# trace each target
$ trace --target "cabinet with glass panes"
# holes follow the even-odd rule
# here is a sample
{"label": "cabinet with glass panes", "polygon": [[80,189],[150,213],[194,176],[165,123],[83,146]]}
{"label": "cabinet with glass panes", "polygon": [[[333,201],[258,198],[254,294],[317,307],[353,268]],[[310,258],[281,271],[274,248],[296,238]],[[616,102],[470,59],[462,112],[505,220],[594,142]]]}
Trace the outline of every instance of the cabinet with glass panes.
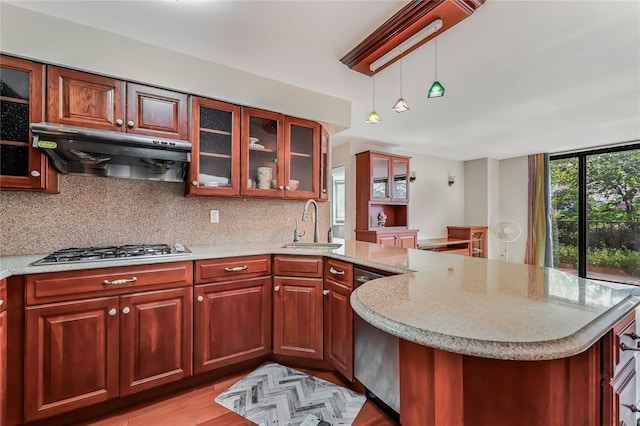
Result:
{"label": "cabinet with glass panes", "polygon": [[230,196],[239,195],[240,191],[240,107],[232,104],[194,96],[192,100],[192,124],[191,128],[192,160],[190,167],[190,182],[188,193],[194,195],[211,195]]}
{"label": "cabinet with glass panes", "polygon": [[45,73],[43,64],[4,55],[0,55],[0,130],[0,190],[30,190],[48,192],[58,192],[58,174],[50,165],[46,156],[38,150],[31,147],[32,138],[29,128],[29,123],[44,121],[44,77]]}

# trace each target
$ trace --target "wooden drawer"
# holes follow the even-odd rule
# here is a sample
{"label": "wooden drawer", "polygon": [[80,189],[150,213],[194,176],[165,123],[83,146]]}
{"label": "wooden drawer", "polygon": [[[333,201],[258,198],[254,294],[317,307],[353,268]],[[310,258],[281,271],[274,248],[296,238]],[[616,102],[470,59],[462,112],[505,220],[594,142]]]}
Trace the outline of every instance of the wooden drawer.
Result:
{"label": "wooden drawer", "polygon": [[7,281],[6,279],[2,279],[1,281],[0,279],[0,312],[4,312],[6,310],[7,298]]}
{"label": "wooden drawer", "polygon": [[267,275],[271,274],[271,255],[265,255],[261,256],[239,257],[203,260],[195,261],[195,280],[196,284],[224,281],[240,278],[246,278]]}
{"label": "wooden drawer", "polygon": [[603,425],[617,425],[635,426],[637,421],[636,414],[634,410],[638,403],[636,395],[637,381],[635,363],[634,361],[622,369],[618,377],[617,377],[609,383],[603,383],[603,405],[602,409],[603,417]]}
{"label": "wooden drawer", "polygon": [[324,274],[325,278],[336,282],[344,285],[352,289],[353,283],[353,264],[346,262],[329,258],[325,258]]}
{"label": "wooden drawer", "polygon": [[26,300],[28,305],[70,300],[99,296],[116,295],[141,291],[173,288],[192,285],[193,281],[193,262],[174,262],[157,264],[95,269],[26,275]]}
{"label": "wooden drawer", "polygon": [[611,331],[603,339],[603,375],[605,380],[609,380],[619,375],[621,370],[632,360],[636,351],[630,349],[638,349],[637,344],[640,340],[637,339],[637,331],[634,311],[629,314],[615,325]]}
{"label": "wooden drawer", "polygon": [[287,276],[316,277],[321,278],[323,273],[322,264],[322,257],[318,256],[302,256],[280,255],[275,255],[273,265],[274,275]]}

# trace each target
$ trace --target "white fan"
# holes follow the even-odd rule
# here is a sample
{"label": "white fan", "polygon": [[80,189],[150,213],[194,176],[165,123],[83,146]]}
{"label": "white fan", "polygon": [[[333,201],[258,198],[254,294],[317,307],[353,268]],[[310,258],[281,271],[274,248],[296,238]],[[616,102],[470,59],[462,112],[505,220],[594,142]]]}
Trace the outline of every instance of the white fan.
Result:
{"label": "white fan", "polygon": [[504,255],[505,261],[508,261],[508,243],[516,241],[520,237],[521,233],[521,228],[518,223],[512,220],[501,220],[495,224],[492,228],[492,232],[495,237],[499,240],[504,243]]}

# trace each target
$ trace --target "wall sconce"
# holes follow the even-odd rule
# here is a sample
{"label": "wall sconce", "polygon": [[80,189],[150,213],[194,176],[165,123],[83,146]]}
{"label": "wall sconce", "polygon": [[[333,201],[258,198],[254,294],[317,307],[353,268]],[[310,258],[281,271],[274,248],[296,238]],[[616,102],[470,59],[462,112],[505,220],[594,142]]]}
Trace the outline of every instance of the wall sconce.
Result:
{"label": "wall sconce", "polygon": [[415,171],[411,171],[410,173],[409,182],[413,183],[416,179],[416,173]]}
{"label": "wall sconce", "polygon": [[448,180],[448,186],[453,186],[455,182],[456,176],[454,175],[449,175]]}

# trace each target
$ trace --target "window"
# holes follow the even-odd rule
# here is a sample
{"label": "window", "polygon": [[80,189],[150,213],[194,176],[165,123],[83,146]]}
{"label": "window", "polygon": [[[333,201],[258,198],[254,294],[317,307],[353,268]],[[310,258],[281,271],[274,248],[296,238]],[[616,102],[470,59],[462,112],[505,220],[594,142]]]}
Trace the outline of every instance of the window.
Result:
{"label": "window", "polygon": [[621,147],[550,156],[553,247],[554,267],[586,278],[640,285],[640,143]]}
{"label": "window", "polygon": [[345,180],[339,181],[333,181],[333,187],[334,201],[333,206],[334,212],[333,213],[334,220],[334,224],[344,224],[345,220]]}

